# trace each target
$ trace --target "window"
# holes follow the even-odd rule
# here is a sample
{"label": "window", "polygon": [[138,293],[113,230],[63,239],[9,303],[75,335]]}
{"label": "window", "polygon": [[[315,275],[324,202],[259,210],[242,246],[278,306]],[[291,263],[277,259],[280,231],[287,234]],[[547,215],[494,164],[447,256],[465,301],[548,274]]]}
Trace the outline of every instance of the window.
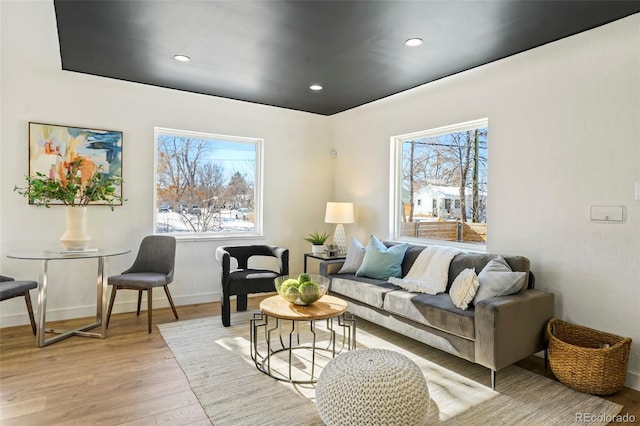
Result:
{"label": "window", "polygon": [[258,139],[227,136],[195,132],[155,128],[156,152],[156,233],[225,235],[255,235],[261,233],[261,184],[262,140]]}
{"label": "window", "polygon": [[[396,240],[435,240],[484,245],[486,241],[487,164],[488,152],[488,121],[483,119],[392,138],[393,163],[392,172],[392,199],[391,206],[392,234]],[[419,203],[415,200],[425,200]]]}

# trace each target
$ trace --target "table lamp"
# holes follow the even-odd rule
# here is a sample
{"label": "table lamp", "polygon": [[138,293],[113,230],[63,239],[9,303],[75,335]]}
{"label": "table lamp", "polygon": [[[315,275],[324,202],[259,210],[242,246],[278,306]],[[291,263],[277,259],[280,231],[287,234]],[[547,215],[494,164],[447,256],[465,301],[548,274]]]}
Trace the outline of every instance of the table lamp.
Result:
{"label": "table lamp", "polygon": [[338,255],[345,256],[347,249],[347,242],[343,224],[347,224],[354,223],[354,216],[353,203],[347,202],[327,202],[325,217],[325,223],[337,224],[336,227],[333,239],[338,248]]}

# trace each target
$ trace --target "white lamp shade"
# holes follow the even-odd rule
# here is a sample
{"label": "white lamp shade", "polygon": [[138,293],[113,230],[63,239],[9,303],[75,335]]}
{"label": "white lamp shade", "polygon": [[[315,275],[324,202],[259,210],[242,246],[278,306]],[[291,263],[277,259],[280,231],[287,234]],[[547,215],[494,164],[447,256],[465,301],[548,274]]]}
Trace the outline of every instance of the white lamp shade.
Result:
{"label": "white lamp shade", "polygon": [[354,214],[353,203],[347,202],[327,202],[325,216],[325,223],[340,224],[347,224],[354,223]]}
{"label": "white lamp shade", "polygon": [[346,236],[343,224],[349,224],[354,222],[354,216],[353,203],[347,202],[327,202],[325,217],[325,223],[330,223],[337,224],[334,236],[334,243],[338,246],[338,255],[345,255],[347,247]]}

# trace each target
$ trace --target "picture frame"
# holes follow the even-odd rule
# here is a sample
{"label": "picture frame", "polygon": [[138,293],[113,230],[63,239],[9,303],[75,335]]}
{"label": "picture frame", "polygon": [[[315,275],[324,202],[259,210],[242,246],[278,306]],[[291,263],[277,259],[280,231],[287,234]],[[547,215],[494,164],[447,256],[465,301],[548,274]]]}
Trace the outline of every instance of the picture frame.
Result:
{"label": "picture frame", "polygon": [[[84,159],[83,164],[87,164],[86,170],[94,170],[96,165],[105,177],[114,176],[122,178],[122,155],[123,135],[122,131],[99,129],[33,122],[29,122],[29,177],[35,177],[38,172],[56,180],[63,173],[65,165],[79,158]],[[116,195],[122,196],[122,183],[116,189]],[[88,205],[106,205],[106,202],[92,202]],[[50,204],[63,204],[62,202],[53,200]],[[120,206],[122,201],[113,204]],[[29,204],[35,204],[30,199]]]}

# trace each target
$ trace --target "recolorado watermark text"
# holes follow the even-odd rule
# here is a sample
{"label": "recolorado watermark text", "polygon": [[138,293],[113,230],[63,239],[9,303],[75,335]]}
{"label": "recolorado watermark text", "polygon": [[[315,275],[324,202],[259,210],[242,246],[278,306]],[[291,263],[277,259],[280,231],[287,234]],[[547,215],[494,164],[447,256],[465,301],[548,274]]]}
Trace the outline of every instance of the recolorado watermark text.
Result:
{"label": "recolorado watermark text", "polygon": [[577,412],[579,413],[575,413],[575,423],[609,423],[613,422],[624,423],[633,423],[636,421],[636,417],[633,415],[628,413],[623,415],[622,414],[616,415],[599,414],[587,413],[581,413]]}

